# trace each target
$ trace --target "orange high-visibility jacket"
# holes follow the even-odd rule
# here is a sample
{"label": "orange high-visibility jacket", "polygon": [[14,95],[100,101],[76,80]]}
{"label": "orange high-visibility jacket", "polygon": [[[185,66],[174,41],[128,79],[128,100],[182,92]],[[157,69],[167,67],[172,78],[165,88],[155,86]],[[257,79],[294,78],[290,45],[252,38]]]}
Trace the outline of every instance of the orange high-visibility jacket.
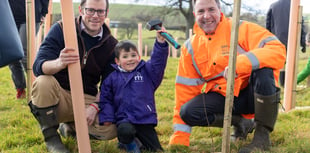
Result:
{"label": "orange high-visibility jacket", "polygon": [[[170,144],[176,144],[189,146],[189,138],[191,131],[191,127],[185,124],[180,117],[179,113],[182,105],[198,95],[202,93],[202,86],[206,87],[204,92],[214,91],[226,96],[226,81],[223,76],[224,69],[228,64],[230,45],[231,31],[232,21],[222,14],[221,19],[214,34],[206,34],[196,23],[194,26],[194,35],[188,40],[182,46],[175,86],[175,97],[176,104],[174,110],[173,122],[174,126],[174,133],[170,139]],[[234,89],[234,95],[238,96],[241,89],[245,88],[248,84],[248,80],[252,71],[265,67],[272,68],[274,71],[275,83],[278,87],[278,82],[279,70],[284,67],[286,55],[284,46],[274,35],[264,28],[256,24],[240,20],[236,67],[236,75]]]}

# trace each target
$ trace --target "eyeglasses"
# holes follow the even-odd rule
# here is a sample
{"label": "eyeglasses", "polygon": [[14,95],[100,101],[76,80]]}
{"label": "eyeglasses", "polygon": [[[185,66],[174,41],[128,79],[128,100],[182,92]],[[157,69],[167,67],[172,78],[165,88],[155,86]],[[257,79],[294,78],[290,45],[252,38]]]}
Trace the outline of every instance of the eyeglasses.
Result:
{"label": "eyeglasses", "polygon": [[98,10],[91,8],[83,8],[85,9],[85,13],[88,15],[92,16],[96,13],[94,12],[97,12],[97,15],[100,17],[102,17],[106,15],[106,10],[102,9],[98,9]]}

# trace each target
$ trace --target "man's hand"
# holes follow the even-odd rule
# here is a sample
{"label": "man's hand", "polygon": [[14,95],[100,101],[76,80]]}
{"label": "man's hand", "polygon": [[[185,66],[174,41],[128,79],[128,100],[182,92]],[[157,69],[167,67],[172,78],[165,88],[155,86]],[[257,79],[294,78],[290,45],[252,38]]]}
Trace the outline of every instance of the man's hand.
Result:
{"label": "man's hand", "polygon": [[79,60],[79,55],[73,51],[75,50],[71,48],[64,48],[63,51],[62,49],[58,58],[54,60],[46,61],[42,64],[42,70],[44,74],[48,75],[52,75],[59,72],[60,71],[66,68],[70,64],[77,63]]}
{"label": "man's hand", "polygon": [[[227,81],[228,73],[228,66],[226,66],[224,72],[223,71],[223,76]],[[235,72],[235,77],[236,79],[237,75]]]}
{"label": "man's hand", "polygon": [[75,63],[79,61],[79,55],[76,53],[74,53],[74,49],[72,48],[64,48],[60,53],[60,55],[58,59],[57,58],[58,63],[57,61],[59,67],[63,69],[67,67],[70,63],[71,64]]}
{"label": "man's hand", "polygon": [[[94,123],[96,116],[98,112],[98,109],[97,111],[98,107],[96,103],[95,105],[94,103],[90,105],[88,105],[88,107],[86,109],[86,117],[88,125],[92,125]],[[95,108],[96,107],[97,107],[97,109]]]}

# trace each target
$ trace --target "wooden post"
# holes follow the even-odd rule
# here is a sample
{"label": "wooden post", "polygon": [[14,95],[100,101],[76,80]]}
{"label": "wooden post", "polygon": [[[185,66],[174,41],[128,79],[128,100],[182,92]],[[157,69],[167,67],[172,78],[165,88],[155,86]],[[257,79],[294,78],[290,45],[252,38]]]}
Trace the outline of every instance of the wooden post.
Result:
{"label": "wooden post", "polygon": [[[175,58],[177,57],[177,49],[173,47],[172,50],[172,57]],[[178,37],[177,38],[176,36],[175,41],[178,42]]]}
{"label": "wooden post", "polygon": [[171,47],[169,45],[168,50],[168,57],[171,57],[171,53],[172,55],[171,51]]}
{"label": "wooden post", "polygon": [[234,85],[235,81],[236,63],[237,47],[238,43],[239,23],[240,12],[241,0],[234,0],[234,4],[233,17],[231,31],[231,36],[229,56],[229,60],[227,82],[226,97],[225,102],[224,123],[223,127],[222,148],[222,153],[229,153],[230,151],[230,132],[232,113],[232,109],[234,97]]}
{"label": "wooden post", "polygon": [[307,83],[306,87],[309,88],[310,86],[310,76],[308,76],[307,79]]}
{"label": "wooden post", "polygon": [[52,16],[53,8],[52,4],[53,6],[53,2],[54,1],[50,0],[49,1],[48,13],[46,14],[44,26],[44,37],[45,37],[50,29],[52,22]]}
{"label": "wooden post", "polygon": [[30,101],[31,99],[32,81],[34,77],[34,75],[32,71],[32,65],[34,61],[32,60],[35,58],[31,57],[35,55],[36,46],[35,43],[35,35],[36,31],[35,26],[35,1],[33,0],[26,0],[26,18],[27,36],[27,101]]}
{"label": "wooden post", "polygon": [[[293,79],[293,83],[292,96],[291,107],[294,108],[295,108],[296,101],[297,81],[298,68],[298,64],[293,65],[295,66],[293,72],[294,72]],[[299,44],[301,37],[301,28],[302,24],[301,26],[302,20],[302,6],[299,6],[298,19],[297,33],[296,44]],[[297,50],[295,53],[295,60],[296,62],[294,63],[298,63],[298,61],[299,55],[300,45],[298,45],[296,46]]]}
{"label": "wooden post", "polygon": [[39,48],[42,41],[42,33],[43,27],[42,29],[43,25],[41,24],[39,28],[38,33],[36,35],[36,50],[37,52]]}
{"label": "wooden post", "polygon": [[106,24],[109,29],[110,27],[110,19],[108,18],[105,19],[105,24]]}
{"label": "wooden post", "polygon": [[[80,62],[68,65],[68,68],[70,84],[72,100],[73,108],[75,123],[77,137],[78,147],[80,153],[91,153],[90,141],[89,139],[88,128],[86,120],[85,107],[84,96],[81,73]],[[68,0],[61,0],[61,8],[63,24],[63,30],[65,43],[65,47],[70,48],[74,48],[76,53],[79,54],[78,47],[77,37],[75,23],[74,13],[72,1]]]}
{"label": "wooden post", "polygon": [[114,38],[117,39],[117,33],[118,29],[116,28],[114,28]]}
{"label": "wooden post", "polygon": [[292,99],[293,95],[292,94],[293,84],[294,68],[295,62],[295,58],[297,47],[296,49],[297,43],[296,41],[297,37],[297,31],[298,11],[298,7],[300,3],[300,0],[293,0],[291,1],[290,12],[290,17],[289,30],[287,50],[287,55],[285,71],[286,71],[285,76],[284,95],[284,104],[285,110],[286,112],[291,110],[292,108]]}
{"label": "wooden post", "polygon": [[138,50],[140,55],[142,55],[142,23],[138,23]]}
{"label": "wooden post", "polygon": [[147,57],[147,53],[148,49],[147,51],[148,47],[149,46],[145,45],[145,52],[144,56]]}
{"label": "wooden post", "polygon": [[[38,50],[39,50],[42,40],[42,35],[43,25],[42,23],[39,27],[38,32],[36,35],[35,50],[32,51],[32,55],[31,57],[33,61],[32,63],[33,63]],[[31,83],[31,84],[35,81],[35,77],[36,78],[34,74],[32,72]]]}

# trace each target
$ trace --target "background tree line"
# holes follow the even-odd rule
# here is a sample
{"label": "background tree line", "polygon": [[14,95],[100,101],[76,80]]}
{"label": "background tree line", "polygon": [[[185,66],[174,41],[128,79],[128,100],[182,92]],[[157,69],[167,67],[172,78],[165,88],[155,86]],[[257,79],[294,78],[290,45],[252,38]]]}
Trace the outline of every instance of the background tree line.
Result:
{"label": "background tree line", "polygon": [[[111,3],[109,12],[108,16],[113,24],[113,22],[117,22],[117,28],[122,29],[120,32],[122,36],[131,39],[132,35],[137,28],[137,23],[142,23],[143,25],[152,19],[158,19],[162,20],[165,27],[169,30],[179,30],[185,33],[183,39],[190,37],[188,32],[193,26],[195,19],[193,15],[193,9],[192,5],[191,0],[167,0],[166,5],[162,6],[148,6],[132,4],[117,4]],[[240,16],[240,20],[245,20],[253,22],[265,27],[266,13],[262,10],[247,5],[243,3],[241,7],[242,7],[242,12]],[[232,17],[233,8],[233,4],[229,3],[224,0],[220,0],[221,2],[221,9],[224,14],[228,17]],[[53,12],[53,20],[54,22],[61,19],[60,8],[59,3],[54,3],[55,6]],[[77,10],[79,3],[75,3],[74,5],[76,16],[78,15],[78,10]],[[310,15],[308,14],[303,16],[307,26],[308,24],[308,19]],[[141,0],[136,0],[137,2]]]}

